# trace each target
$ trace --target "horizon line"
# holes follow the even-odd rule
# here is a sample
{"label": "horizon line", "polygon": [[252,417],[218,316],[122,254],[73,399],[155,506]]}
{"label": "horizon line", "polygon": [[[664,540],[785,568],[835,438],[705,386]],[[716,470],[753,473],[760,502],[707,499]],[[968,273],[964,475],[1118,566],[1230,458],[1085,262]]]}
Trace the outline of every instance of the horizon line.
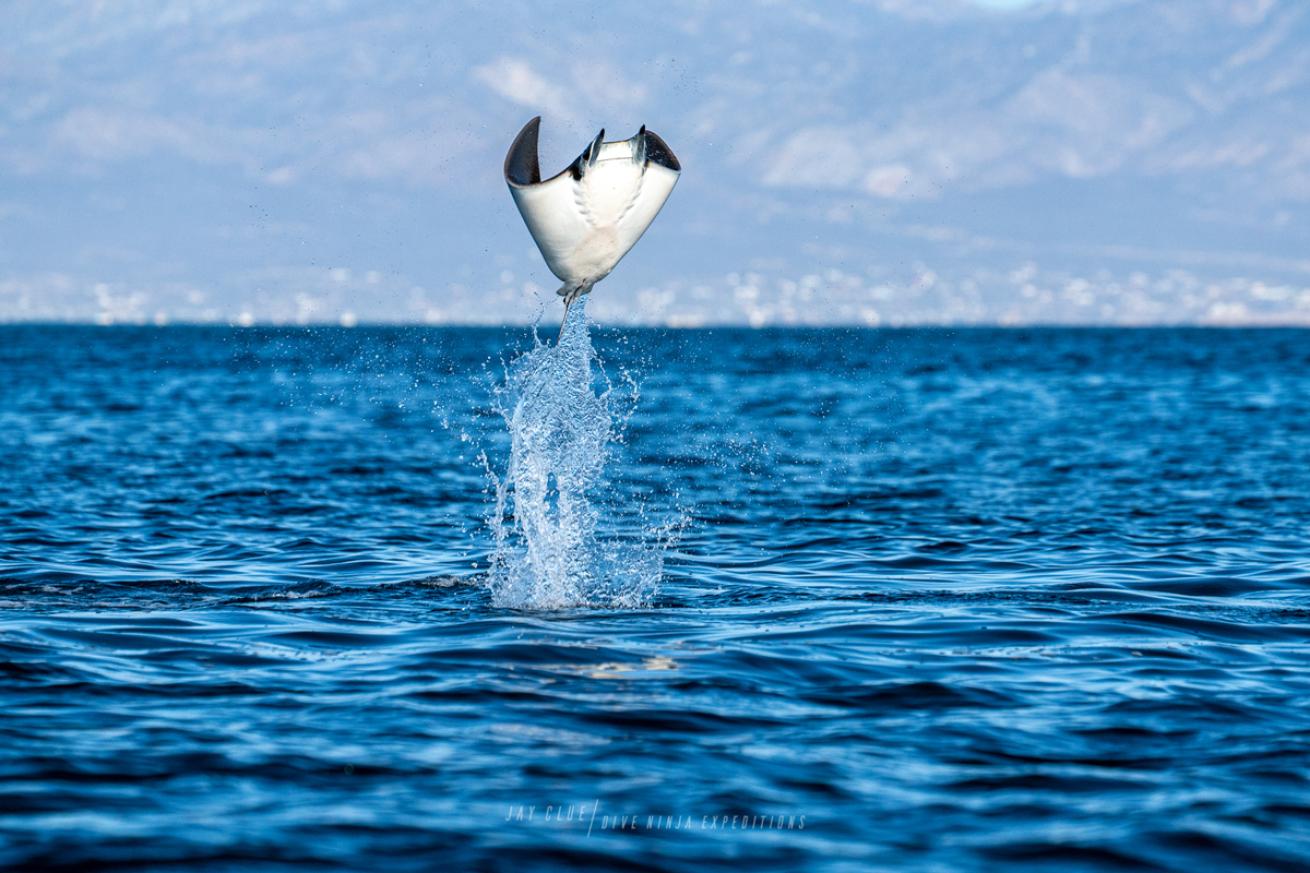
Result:
{"label": "horizon line", "polygon": [[[791,330],[850,330],[985,329],[1017,330],[1030,329],[1093,329],[1116,330],[1189,329],[1224,330],[1256,329],[1267,330],[1310,330],[1310,319],[1298,321],[1201,322],[1196,321],[1119,323],[1094,321],[1078,322],[1046,321],[1018,322],[986,321],[932,321],[871,324],[859,322],[801,323],[772,323],[757,325],[741,322],[709,322],[693,324],[663,323],[589,322],[594,327],[604,330],[656,330],[679,331],[737,330],[748,331]],[[301,322],[257,321],[249,322],[209,320],[109,321],[74,319],[22,319],[12,320],[0,318],[0,329],[15,327],[76,327],[110,329],[121,328],[144,328],[162,330],[172,328],[219,328],[237,330],[260,329],[325,329],[346,330],[388,328],[522,330],[555,330],[560,322],[436,322],[389,320],[344,322],[338,321],[315,321]]]}

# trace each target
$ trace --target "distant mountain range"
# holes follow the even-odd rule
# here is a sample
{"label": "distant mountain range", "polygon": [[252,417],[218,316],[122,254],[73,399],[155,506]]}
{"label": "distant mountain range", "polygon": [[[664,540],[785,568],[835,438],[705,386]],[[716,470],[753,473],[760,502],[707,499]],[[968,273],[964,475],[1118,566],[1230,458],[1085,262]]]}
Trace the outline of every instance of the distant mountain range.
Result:
{"label": "distant mountain range", "polygon": [[1005,12],[961,0],[616,4],[603,8],[533,2],[412,4],[399,2],[272,3],[198,0],[191,2],[15,3],[0,14],[0,320],[295,322],[339,321],[521,322],[552,306],[555,283],[523,229],[499,174],[504,150],[524,120],[543,113],[543,170],[562,169],[603,125],[617,139],[648,123],[678,152],[685,175],[647,237],[597,290],[590,312],[605,323],[704,324],[1131,323],[1310,324],[1310,5],[1302,0],[1052,0]]}

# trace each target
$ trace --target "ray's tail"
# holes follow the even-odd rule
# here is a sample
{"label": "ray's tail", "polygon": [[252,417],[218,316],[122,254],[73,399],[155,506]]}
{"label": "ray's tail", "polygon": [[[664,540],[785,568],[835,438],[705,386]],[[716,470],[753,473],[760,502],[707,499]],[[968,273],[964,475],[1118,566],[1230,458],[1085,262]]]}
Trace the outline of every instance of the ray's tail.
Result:
{"label": "ray's tail", "polygon": [[557,293],[564,301],[564,311],[557,342],[563,337],[569,314],[570,309],[576,300],[590,291],[594,283],[583,283],[581,284],[565,284],[558,289]]}

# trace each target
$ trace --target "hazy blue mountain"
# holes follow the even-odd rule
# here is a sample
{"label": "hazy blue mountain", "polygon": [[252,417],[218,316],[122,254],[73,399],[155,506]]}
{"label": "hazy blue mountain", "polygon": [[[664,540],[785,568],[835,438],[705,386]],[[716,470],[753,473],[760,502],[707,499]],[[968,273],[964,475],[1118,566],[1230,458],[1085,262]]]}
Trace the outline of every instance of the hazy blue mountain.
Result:
{"label": "hazy blue mountain", "polygon": [[646,238],[598,290],[591,312],[611,323],[1310,322],[1310,5],[1298,0],[1054,0],[1004,12],[961,0],[615,4],[603,10],[532,2],[415,4],[395,2],[193,2],[8,3],[0,14],[0,319],[493,322],[530,320],[555,289],[499,177],[505,147],[528,117],[543,113],[543,170],[561,169],[602,126],[617,139],[648,123],[671,143],[686,168],[681,184]]}

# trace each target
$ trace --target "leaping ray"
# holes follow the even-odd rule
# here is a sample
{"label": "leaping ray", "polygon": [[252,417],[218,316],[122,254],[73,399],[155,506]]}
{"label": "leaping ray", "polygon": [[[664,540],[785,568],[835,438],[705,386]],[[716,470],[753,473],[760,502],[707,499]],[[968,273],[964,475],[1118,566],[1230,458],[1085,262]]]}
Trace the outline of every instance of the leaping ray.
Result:
{"label": "leaping ray", "polygon": [[520,213],[552,272],[563,282],[557,293],[564,298],[566,319],[569,305],[611,272],[652,223],[679,178],[681,166],[663,139],[643,126],[635,136],[626,140],[605,142],[604,129],[572,164],[551,178],[542,181],[538,157],[538,137],[541,119],[539,115],[528,122],[514,139],[504,162],[504,176]]}

